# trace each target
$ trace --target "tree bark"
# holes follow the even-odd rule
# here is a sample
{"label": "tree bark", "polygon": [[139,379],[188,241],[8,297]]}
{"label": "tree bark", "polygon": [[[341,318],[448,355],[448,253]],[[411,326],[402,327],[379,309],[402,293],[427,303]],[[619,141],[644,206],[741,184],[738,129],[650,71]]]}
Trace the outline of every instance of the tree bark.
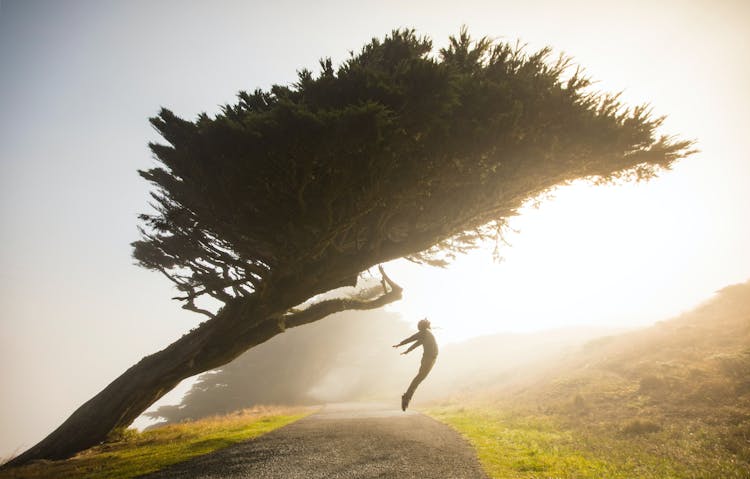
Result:
{"label": "tree bark", "polygon": [[[102,442],[112,430],[129,425],[145,410],[184,379],[227,363],[248,349],[265,341],[283,331],[283,326],[276,321],[256,320],[264,317],[262,305],[241,304],[249,301],[239,299],[223,308],[215,319],[211,319],[159,352],[146,357],[130,368],[95,396],[77,409],[65,422],[38,444],[7,463],[7,466],[19,465],[37,459],[62,459]],[[222,334],[228,329],[236,330],[237,334]]]}
{"label": "tree bark", "polygon": [[[39,443],[0,467],[16,466],[38,459],[63,459],[102,442],[115,429],[128,426],[145,410],[184,379],[221,366],[231,361],[249,349],[266,341],[285,330],[287,321],[290,327],[302,325],[346,309],[374,309],[401,298],[402,289],[385,275],[381,268],[383,279],[383,293],[373,299],[361,300],[329,300],[290,315],[283,315],[292,306],[283,302],[263,302],[256,296],[236,298],[221,309],[214,318],[207,321],[164,349],[144,358],[126,371],[95,396],[77,409],[66,421]],[[300,295],[284,295],[286,300]]]}

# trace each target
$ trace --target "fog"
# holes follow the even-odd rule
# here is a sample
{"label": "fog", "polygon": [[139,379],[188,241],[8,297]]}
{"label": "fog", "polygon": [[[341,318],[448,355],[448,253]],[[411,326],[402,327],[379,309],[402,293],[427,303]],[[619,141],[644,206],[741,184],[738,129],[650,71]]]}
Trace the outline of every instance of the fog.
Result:
{"label": "fog", "polygon": [[[457,399],[461,401],[475,396],[497,400],[517,395],[547,404],[566,403],[584,393],[590,402],[601,395],[604,401],[613,399],[606,395],[615,384],[620,390],[619,395],[632,393],[634,384],[650,394],[663,385],[674,394],[680,391],[693,398],[692,408],[702,407],[705,398],[725,389],[733,389],[739,398],[750,391],[747,374],[750,370],[750,285],[750,281],[724,288],[693,310],[650,326],[627,331],[602,328],[571,328],[533,333],[497,334],[442,345],[435,367],[416,392],[412,405],[417,407]],[[315,405],[331,402],[382,401],[398,407],[401,395],[419,368],[421,347],[404,356],[391,346],[412,334],[416,327],[394,312],[371,311],[340,313],[303,328],[291,330],[251,350],[222,369],[201,375],[180,403],[152,409],[146,416],[162,421],[175,422],[226,413],[256,405],[290,404]],[[679,401],[660,396],[652,406],[668,409]]]}
{"label": "fog", "polygon": [[[290,330],[251,350],[224,368],[200,376],[180,405],[166,405],[148,413],[150,417],[178,421],[224,413],[259,404],[297,404],[310,405],[331,402],[364,401],[385,401],[397,406],[404,391],[419,368],[421,347],[404,356],[392,346],[415,332],[417,326],[406,321],[398,314],[379,311],[340,313],[303,328]],[[575,351],[584,343],[614,330],[588,327],[522,334],[498,334],[442,345],[435,367],[414,395],[414,405],[474,390],[479,391],[500,386],[508,386],[550,366],[554,359]]]}
{"label": "fog", "polygon": [[[372,395],[397,399],[417,370],[419,351],[402,358],[389,346],[412,332],[416,319],[427,314],[454,339],[507,330],[556,328],[585,319],[591,328],[633,322],[644,324],[687,308],[721,286],[746,279],[750,271],[749,166],[745,141],[748,124],[750,64],[744,51],[750,36],[747,1],[521,2],[312,2],[130,2],[4,0],[0,2],[0,292],[0,358],[4,388],[0,400],[0,458],[30,446],[56,428],[71,413],[139,359],[165,347],[203,320],[170,300],[176,293],[164,277],[132,266],[130,242],[137,238],[137,215],[148,210],[148,186],[135,172],[153,165],[146,143],[157,140],[147,121],[162,105],[189,119],[233,100],[237,91],[295,81],[298,68],[316,68],[319,57],[331,56],[336,64],[368,40],[398,27],[413,27],[440,46],[465,23],[474,35],[527,42],[533,49],[548,45],[575,58],[602,90],[623,91],[624,102],[653,104],[656,115],[667,114],[666,132],[697,139],[701,154],[681,163],[658,180],[626,189],[603,186],[524,214],[515,226],[521,230],[499,265],[482,262],[482,275],[473,265],[457,277],[424,268],[415,273],[387,270],[406,290],[398,317],[364,312],[360,319],[384,335],[375,337],[353,332],[339,346],[319,353],[348,355],[349,363],[325,363],[325,374],[295,393],[302,402]],[[548,351],[528,335],[506,336],[489,354],[498,377],[472,369],[485,362],[444,339],[436,368],[417,392],[414,403],[458,389],[461,378],[475,377],[490,383],[512,375],[506,367],[532,358],[524,347],[510,357],[501,355],[526,341]],[[296,339],[303,346],[307,332],[345,322],[333,317],[274,339],[262,349]],[[495,299],[502,295],[506,312],[497,313],[476,297]],[[276,365],[281,357],[294,358],[292,349],[266,352]],[[290,373],[268,367],[263,370],[284,380]],[[573,347],[573,343],[555,342],[550,348]]]}

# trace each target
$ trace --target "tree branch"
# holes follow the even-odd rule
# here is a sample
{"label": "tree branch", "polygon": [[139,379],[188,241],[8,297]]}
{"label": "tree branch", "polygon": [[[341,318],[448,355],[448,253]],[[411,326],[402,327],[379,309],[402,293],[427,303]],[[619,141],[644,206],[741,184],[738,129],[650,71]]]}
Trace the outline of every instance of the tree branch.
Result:
{"label": "tree branch", "polygon": [[[282,319],[286,328],[291,328],[314,322],[332,314],[346,310],[369,310],[378,308],[396,301],[402,298],[403,288],[394,282],[385,272],[380,264],[378,267],[382,277],[381,284],[383,289],[383,293],[373,299],[362,299],[351,297],[326,300],[313,304],[304,310],[283,316]],[[379,288],[365,291],[366,295],[376,294]]]}
{"label": "tree branch", "polygon": [[194,312],[206,315],[213,320],[216,316],[216,315],[207,310],[199,308],[195,305],[192,299],[189,299],[186,303],[182,305],[182,309],[188,310]]}
{"label": "tree branch", "polygon": [[[184,296],[180,296],[172,297],[173,300],[192,300],[204,294],[208,294],[221,301],[226,302],[232,299],[232,297],[225,293],[217,295],[217,293],[228,287],[240,287],[248,282],[253,282],[245,278],[241,278],[228,282],[222,282],[218,281],[217,284],[211,287],[205,285],[204,289],[198,290],[192,289],[192,292]],[[250,293],[245,292],[244,296]]]}

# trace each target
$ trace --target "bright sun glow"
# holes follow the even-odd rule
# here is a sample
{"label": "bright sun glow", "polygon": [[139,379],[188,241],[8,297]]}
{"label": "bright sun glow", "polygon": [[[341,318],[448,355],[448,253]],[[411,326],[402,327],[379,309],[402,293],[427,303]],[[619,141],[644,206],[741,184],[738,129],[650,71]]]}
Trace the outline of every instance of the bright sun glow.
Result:
{"label": "bright sun glow", "polygon": [[645,325],[685,311],[709,296],[717,288],[712,276],[694,277],[688,273],[699,261],[710,262],[711,238],[712,225],[699,224],[692,220],[694,213],[706,217],[702,210],[709,207],[705,201],[679,191],[690,186],[671,179],[667,176],[648,183],[602,186],[579,183],[559,189],[552,199],[545,200],[538,208],[527,207],[511,222],[510,245],[501,247],[502,262],[493,262],[489,246],[460,258],[450,268],[442,269],[420,266],[404,261],[393,262],[388,267],[388,273],[405,287],[404,300],[389,306],[412,322],[427,315],[431,320],[443,342],[451,342],[479,335],[504,331],[522,332],[575,326],[590,327],[631,327]]}

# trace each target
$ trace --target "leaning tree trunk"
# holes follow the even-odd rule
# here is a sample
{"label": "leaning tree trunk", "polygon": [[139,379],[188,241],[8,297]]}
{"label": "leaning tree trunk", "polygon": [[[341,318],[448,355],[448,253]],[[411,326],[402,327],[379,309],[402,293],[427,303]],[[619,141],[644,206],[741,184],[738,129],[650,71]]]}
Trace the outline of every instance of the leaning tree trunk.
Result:
{"label": "leaning tree trunk", "polygon": [[214,319],[207,321],[166,348],[143,359],[126,371],[98,394],[78,408],[65,422],[38,444],[10,461],[7,466],[17,465],[38,459],[62,459],[102,442],[112,430],[129,425],[145,410],[184,379],[227,363],[252,347],[264,342],[283,331],[283,324],[274,320],[267,320],[269,309],[263,305],[254,304],[248,299],[242,298],[225,306]]}
{"label": "leaning tree trunk", "polygon": [[314,294],[346,285],[354,286],[356,279],[331,283],[323,282],[326,288],[319,285],[317,290],[304,283],[298,288],[278,288],[284,292],[276,295],[267,294],[264,301],[255,295],[238,298],[226,304],[217,315],[161,351],[144,358],[126,371],[103,390],[80,407],[60,426],[39,443],[1,467],[20,465],[36,459],[62,459],[102,442],[116,428],[128,426],[145,410],[184,379],[228,363],[249,349],[268,340],[286,329],[310,323],[340,311],[374,309],[402,298],[402,288],[391,280],[379,265],[382,281],[382,294],[378,288],[363,291],[358,298],[340,298],[323,300],[300,311],[288,312],[289,308]]}

